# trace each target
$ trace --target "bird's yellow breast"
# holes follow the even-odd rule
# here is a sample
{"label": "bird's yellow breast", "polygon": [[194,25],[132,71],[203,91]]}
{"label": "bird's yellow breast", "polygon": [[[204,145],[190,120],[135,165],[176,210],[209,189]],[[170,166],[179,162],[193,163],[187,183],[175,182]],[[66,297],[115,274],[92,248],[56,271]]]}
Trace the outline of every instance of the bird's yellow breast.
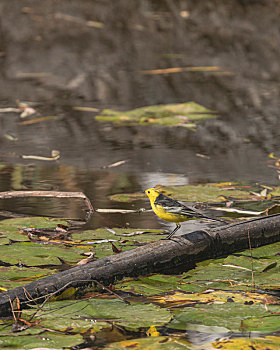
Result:
{"label": "bird's yellow breast", "polygon": [[155,204],[157,198],[160,194],[161,193],[153,188],[148,188],[145,192],[149,199],[153,210],[157,216],[166,221],[178,223],[192,219],[188,216],[177,213],[172,213],[168,212],[168,208],[166,209],[162,206],[159,204]]}
{"label": "bird's yellow breast", "polygon": [[174,213],[171,213],[165,210],[162,206],[158,205],[156,205],[153,203],[151,203],[152,207],[152,208],[157,216],[166,221],[178,223],[181,222],[186,221],[190,218],[188,218],[186,216]]}

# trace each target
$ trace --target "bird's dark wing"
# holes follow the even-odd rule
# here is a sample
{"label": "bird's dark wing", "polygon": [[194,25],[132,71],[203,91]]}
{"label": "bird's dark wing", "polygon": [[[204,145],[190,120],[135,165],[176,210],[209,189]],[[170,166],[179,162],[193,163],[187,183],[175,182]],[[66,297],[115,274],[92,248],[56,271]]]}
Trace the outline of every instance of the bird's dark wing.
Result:
{"label": "bird's dark wing", "polygon": [[167,211],[171,213],[174,213],[188,216],[192,217],[201,218],[205,217],[205,216],[196,211],[191,209],[177,201],[173,199],[162,194],[160,194],[156,199],[154,203],[156,205],[160,205]]}
{"label": "bird's dark wing", "polygon": [[221,222],[225,224],[227,224],[228,223],[223,220],[209,217],[198,212],[182,204],[176,200],[173,199],[162,194],[160,194],[156,199],[154,203],[156,205],[161,205],[164,209],[166,212],[177,214],[184,215],[191,218],[203,218]]}
{"label": "bird's dark wing", "polygon": [[172,198],[166,196],[162,194],[159,194],[159,195],[156,199],[154,203],[156,205],[160,205],[167,208],[170,207],[170,208],[175,207],[181,208],[185,206],[184,205],[177,201],[172,199]]}

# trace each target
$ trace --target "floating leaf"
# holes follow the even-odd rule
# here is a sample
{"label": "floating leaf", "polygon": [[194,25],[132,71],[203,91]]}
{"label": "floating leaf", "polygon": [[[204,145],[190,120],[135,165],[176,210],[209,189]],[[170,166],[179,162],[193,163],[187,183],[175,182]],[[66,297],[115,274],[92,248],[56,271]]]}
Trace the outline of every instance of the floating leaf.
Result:
{"label": "floating leaf", "polygon": [[171,349],[174,350],[193,350],[193,346],[189,343],[185,337],[177,337],[175,338],[160,336],[158,337],[152,337],[142,338],[127,340],[110,344],[109,346],[105,347],[105,349],[110,350],[121,350],[128,349],[147,350],[145,349],[154,350],[162,350],[160,349],[167,350]]}
{"label": "floating leaf", "polygon": [[55,116],[49,116],[34,118],[33,119],[20,122],[21,125],[28,125],[37,123],[45,121],[57,119],[59,117],[54,115]]}
{"label": "floating leaf", "polygon": [[[50,220],[49,218],[41,217],[27,217],[25,218],[16,218],[8,219],[0,221],[0,233],[7,238],[16,241],[29,241],[27,234],[21,230],[28,228],[49,229],[55,229],[59,225],[63,224],[64,225],[68,225],[67,222],[59,220]],[[1,238],[0,243],[1,245]],[[1,256],[0,259],[1,261]]]}
{"label": "floating leaf", "polygon": [[[63,331],[70,327],[76,332],[87,329],[93,328],[97,330],[111,325],[105,323],[106,319],[111,320],[113,319],[115,323],[121,325],[126,328],[135,330],[142,327],[161,326],[167,323],[171,320],[171,313],[168,311],[152,304],[146,304],[134,303],[129,305],[120,300],[90,299],[91,300],[77,302],[73,301],[61,301],[49,303],[46,311],[42,310],[36,314],[36,318],[42,318],[40,325],[51,329]],[[27,315],[31,313],[31,311],[26,311]]]}
{"label": "floating leaf", "polygon": [[124,112],[119,112],[112,110],[103,110],[101,114],[95,117],[96,120],[104,122],[111,122],[124,125],[131,124],[136,125],[134,124],[146,125],[155,124],[169,126],[180,126],[190,128],[194,128],[196,125],[195,121],[216,117],[214,112],[194,102],[189,102],[187,103],[160,105],[143,107]]}
{"label": "floating leaf", "polygon": [[265,336],[267,337],[259,338],[261,337],[253,338],[239,338],[241,337],[235,338],[226,338],[218,340],[213,343],[213,347],[218,349],[225,350],[253,350],[251,349],[260,350],[279,350],[280,346],[280,337],[274,336]]}
{"label": "floating leaf", "polygon": [[182,280],[182,276],[172,276],[160,274],[156,274],[152,275],[135,279],[127,278],[123,280],[115,285],[116,289],[119,290],[136,294],[139,294],[147,296],[154,295],[180,288],[179,285]]}
{"label": "floating leaf", "polygon": [[[229,302],[228,303],[218,304],[209,304],[197,305],[193,307],[186,307],[177,311],[174,311],[174,320],[167,326],[174,329],[183,330],[188,329],[188,324],[200,324],[208,326],[218,326],[222,325],[230,331],[236,332],[240,332],[246,329],[246,331],[271,332],[279,330],[279,315],[274,315],[265,310],[265,306],[261,304],[251,305],[252,304],[247,305],[239,303]],[[273,307],[273,310],[279,312],[280,310],[280,305]]]}
{"label": "floating leaf", "polygon": [[155,296],[151,299],[156,302],[162,304],[175,305],[192,304],[203,303],[207,304],[212,303],[223,303],[232,302],[252,304],[261,303],[268,303],[272,304],[273,303],[278,304],[278,299],[267,294],[262,294],[246,292],[235,292],[219,290],[208,290],[198,293],[186,293],[179,291],[174,292],[170,294],[166,294],[159,296]]}
{"label": "floating leaf", "polygon": [[[225,200],[228,197],[233,197],[237,200],[251,200],[255,199],[255,196],[251,194],[252,187],[244,186],[236,184],[231,184],[231,185],[223,183],[224,184],[216,184],[194,185],[172,186],[161,186],[160,191],[166,195],[176,198],[177,200],[184,201],[200,202],[215,203],[220,202],[223,196]],[[130,202],[135,200],[139,200],[145,198],[145,195],[141,193],[123,194],[117,194],[110,196],[110,199],[121,202]]]}
{"label": "floating leaf", "polygon": [[0,286],[9,289],[15,288],[26,284],[38,279],[43,278],[50,275],[55,273],[55,270],[45,269],[34,267],[24,267],[10,266],[8,267],[4,266],[0,266]]}
{"label": "floating leaf", "polygon": [[[196,268],[178,276],[167,276],[158,274],[134,279],[126,279],[116,284],[116,288],[136,295],[140,294],[147,297],[160,294],[164,292],[181,291],[197,293],[205,291],[209,289],[216,290],[218,289],[225,290],[225,293],[232,291],[245,291],[249,292],[255,289],[252,281],[251,262],[250,251],[246,250],[239,256],[231,255],[224,259],[209,260],[198,264]],[[254,281],[258,289],[280,289],[279,276],[280,271],[279,264],[275,264],[280,259],[278,255],[280,248],[280,242],[275,244],[253,249],[252,254],[257,259],[253,259]],[[271,267],[266,270],[269,265]]]}
{"label": "floating leaf", "polygon": [[153,324],[147,331],[147,333],[146,331],[147,336],[153,337],[160,336],[160,334],[157,330],[157,329]]}
{"label": "floating leaf", "polygon": [[74,335],[68,334],[58,334],[51,332],[41,331],[41,334],[29,335],[31,334],[25,335],[21,333],[23,332],[15,333],[5,336],[0,336],[0,344],[1,348],[6,349],[24,349],[45,348],[49,349],[71,347],[83,343],[83,337],[78,334]]}
{"label": "floating leaf", "polygon": [[58,264],[59,262],[58,258],[62,258],[68,262],[74,264],[80,260],[81,248],[77,249],[71,249],[63,247],[56,247],[49,245],[42,245],[34,243],[28,242],[22,242],[20,243],[15,243],[11,245],[7,246],[0,246],[0,258],[3,262],[8,263],[13,265],[20,264],[30,266],[37,266],[51,264]]}

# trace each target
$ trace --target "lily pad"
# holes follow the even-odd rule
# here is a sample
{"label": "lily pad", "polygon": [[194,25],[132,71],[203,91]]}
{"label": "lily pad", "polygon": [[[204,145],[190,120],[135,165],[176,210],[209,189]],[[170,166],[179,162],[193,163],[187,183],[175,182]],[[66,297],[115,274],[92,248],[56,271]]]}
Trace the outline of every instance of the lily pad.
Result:
{"label": "lily pad", "polygon": [[[70,327],[75,332],[87,329],[94,328],[96,331],[104,327],[110,327],[106,320],[110,321],[132,330],[136,330],[142,327],[148,327],[152,325],[161,326],[170,322],[172,316],[170,312],[152,304],[147,304],[133,303],[129,305],[119,300],[92,299],[78,302],[72,301],[61,301],[49,303],[46,310],[41,310],[36,314],[36,318],[42,318],[40,325],[51,329],[63,331]],[[32,311],[26,311],[28,315]]]}
{"label": "lily pad", "polygon": [[[198,265],[198,267],[188,272],[184,278],[185,284],[181,284],[180,289],[186,291],[191,291],[195,292],[204,290],[208,288],[215,289],[220,289],[243,290],[248,291],[253,290],[255,286],[259,289],[275,289],[279,288],[279,274],[280,270],[279,265],[274,263],[280,260],[278,256],[270,259],[257,260],[253,258],[253,267],[254,279],[252,282],[251,260],[249,251],[245,251],[246,256],[235,256],[231,255],[225,259],[219,259],[218,261],[204,262]],[[261,253],[263,246],[252,251],[253,256]],[[279,243],[270,245],[272,250],[279,248]],[[272,268],[267,270],[267,267],[273,262]]]}
{"label": "lily pad", "polygon": [[243,199],[249,200],[252,199],[252,195],[250,194],[250,190],[252,190],[252,187],[248,186],[243,187],[242,185],[236,183],[236,184],[223,183],[219,184],[213,183],[208,183],[210,184],[198,185],[171,186],[161,188],[161,190],[164,194],[169,195],[176,198],[180,200],[190,200],[194,202],[202,202],[211,203],[220,202],[225,197],[233,197],[240,200]]}
{"label": "lily pad", "polygon": [[177,311],[174,311],[174,319],[167,326],[173,329],[184,330],[188,329],[188,324],[200,324],[208,326],[220,326],[222,325],[230,331],[235,332],[247,331],[264,332],[268,333],[279,330],[279,315],[276,314],[280,311],[280,306],[270,306],[275,314],[268,312],[263,304],[249,305],[245,305],[240,303],[228,302],[229,303],[224,303],[196,305],[195,307],[186,307]]}
{"label": "lily pad", "polygon": [[174,306],[182,306],[188,304],[188,305],[201,303],[205,304],[216,303],[223,303],[232,302],[245,304],[272,303],[278,303],[278,299],[269,295],[249,292],[237,292],[218,290],[208,290],[198,293],[185,293],[181,291],[177,291],[172,293],[152,297],[152,300],[158,303],[163,305]]}
{"label": "lily pad", "polygon": [[72,234],[72,239],[76,241],[80,241],[85,243],[88,242],[92,242],[102,240],[115,240],[120,241],[129,239],[133,240],[142,241],[153,241],[157,239],[162,239],[159,234],[163,231],[154,229],[145,230],[120,228],[113,228],[109,229],[103,228],[98,228],[100,229],[82,231],[82,233],[78,233]]}
{"label": "lily pad", "polygon": [[10,266],[8,267],[0,266],[0,288],[10,289],[15,288],[19,286],[24,285],[40,278],[43,278],[50,275],[55,273],[55,270],[36,268],[38,267],[24,267]]}
{"label": "lily pad", "polygon": [[190,350],[194,347],[189,343],[187,339],[183,337],[178,337],[174,338],[170,337],[158,336],[156,337],[152,337],[142,338],[127,340],[110,344],[109,346],[105,347],[105,349],[112,350],[120,350],[129,349],[146,350],[144,349],[157,350],[165,349],[168,350],[170,349],[175,350]]}
{"label": "lily pad", "polygon": [[[0,221],[0,234],[5,237],[12,240],[17,241],[30,241],[26,233],[22,232],[23,229],[30,228],[38,228],[55,229],[58,224],[66,225],[67,227],[68,223],[61,220],[52,220],[48,218],[44,217],[27,217],[25,218],[18,218],[8,219]],[[2,243],[0,238],[0,244]]]}
{"label": "lily pad", "polygon": [[179,289],[180,281],[182,281],[182,276],[172,276],[160,274],[156,274],[149,276],[135,279],[127,278],[123,280],[115,285],[116,289],[119,290],[136,294],[140,294],[146,296],[155,295],[159,294],[173,290]]}
{"label": "lily pad", "polygon": [[221,339],[213,343],[213,347],[218,349],[225,350],[241,350],[239,349],[249,350],[253,349],[260,350],[279,350],[280,346],[280,337],[274,336],[265,336],[267,337],[259,338],[261,337],[253,338],[227,338]]}
{"label": "lily pad", "polygon": [[168,126],[179,126],[189,128],[196,128],[196,121],[217,117],[217,115],[212,111],[194,102],[186,102],[188,103],[159,105],[143,107],[128,111],[120,112],[114,110],[106,109],[102,111],[101,115],[94,116],[96,120],[102,122],[111,122],[122,125],[155,125],[153,124]]}
{"label": "lily pad", "polygon": [[79,261],[80,258],[81,248],[74,248],[56,247],[52,245],[42,245],[34,243],[28,242],[23,242],[19,243],[15,243],[11,245],[5,246],[4,245],[0,246],[0,260],[7,263],[14,265],[19,264],[30,266],[38,266],[50,264],[58,264],[59,262],[58,257],[63,259],[67,262],[73,264]]}
{"label": "lily pad", "polygon": [[14,333],[9,336],[0,336],[0,347],[3,349],[18,349],[22,350],[27,349],[41,348],[48,349],[55,349],[53,348],[59,349],[67,347],[72,347],[81,343],[83,343],[83,337],[78,334],[74,335],[68,334],[66,335],[49,332],[42,332],[41,334],[31,335],[27,335],[19,334],[16,337]]}
{"label": "lily pad", "polygon": [[[210,203],[218,203],[225,200],[225,198],[232,197],[236,200],[252,200],[255,196],[250,193],[253,188],[250,186],[243,186],[239,184],[220,184],[208,183],[210,184],[197,185],[163,186],[159,186],[159,190],[164,194],[181,201],[203,202]],[[132,194],[115,194],[110,196],[111,200],[123,202],[130,202],[135,200],[144,199],[148,198],[144,194],[140,193]]]}
{"label": "lily pad", "polygon": [[163,231],[153,229],[147,230],[127,229],[115,228],[109,229],[103,228],[93,230],[88,230],[81,233],[72,234],[72,238],[75,242],[79,242],[85,246],[89,247],[95,251],[95,257],[99,259],[113,254],[112,245],[111,241],[120,248],[124,251],[135,248],[140,243],[149,243],[160,239],[163,237],[159,234]]}

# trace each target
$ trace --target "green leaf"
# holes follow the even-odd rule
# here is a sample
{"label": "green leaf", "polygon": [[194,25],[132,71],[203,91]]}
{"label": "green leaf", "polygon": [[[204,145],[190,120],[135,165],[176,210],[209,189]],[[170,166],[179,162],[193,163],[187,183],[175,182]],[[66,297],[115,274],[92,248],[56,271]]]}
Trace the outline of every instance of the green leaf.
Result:
{"label": "green leaf", "polygon": [[[196,305],[195,307],[186,307],[177,311],[173,311],[175,316],[171,323],[168,324],[168,327],[180,330],[187,330],[189,324],[198,324],[209,326],[222,326],[233,332],[240,332],[246,330],[246,332],[252,331],[263,332],[271,332],[279,330],[279,315],[274,315],[269,313],[262,304],[245,305],[240,303],[228,302],[229,303]],[[270,306],[274,312],[280,312],[280,306]]]}
{"label": "green leaf", "polygon": [[[242,186],[241,184],[233,183],[222,183],[218,184],[212,183],[208,183],[210,184],[196,185],[165,186],[160,186],[159,190],[166,195],[170,196],[178,200],[183,201],[202,202],[213,203],[217,203],[225,200],[223,198],[232,197],[238,200],[252,200],[255,196],[250,193],[253,188],[250,186]],[[112,200],[123,202],[130,202],[136,200],[147,198],[141,193],[122,193],[120,194],[115,194],[109,197]]]}
{"label": "green leaf", "polygon": [[32,335],[22,335],[20,332],[17,337],[15,332],[9,336],[0,336],[0,347],[3,349],[18,349],[22,350],[26,349],[43,348],[51,349],[58,348],[60,349],[66,347],[71,347],[83,343],[83,337],[78,334],[74,335],[68,334],[67,335],[57,334],[50,332],[42,332],[42,334]]}
{"label": "green leaf", "polygon": [[[129,305],[119,300],[89,299],[91,300],[78,302],[72,301],[61,301],[49,303],[46,309],[36,314],[36,318],[42,318],[40,325],[49,328],[62,331],[70,327],[76,332],[94,327],[96,331],[104,327],[109,327],[110,325],[106,323],[106,318],[109,321],[113,319],[115,323],[123,326],[123,327],[135,330],[142,327],[148,327],[152,325],[161,326],[169,322],[172,316],[170,312],[152,304],[147,304],[133,303]],[[30,310],[26,312],[30,315]]]}
{"label": "green leaf", "polygon": [[7,246],[0,246],[0,258],[3,262],[12,264],[13,265],[20,263],[24,265],[31,266],[37,266],[51,264],[59,264],[58,256],[67,262],[73,264],[79,261],[80,257],[81,249],[77,247],[73,248],[58,247],[51,245],[44,245],[28,242],[22,242],[20,243],[15,243],[11,245]]}
{"label": "green leaf", "polygon": [[[0,221],[0,231],[1,235],[12,240],[19,241],[29,241],[27,234],[21,231],[26,228],[38,228],[54,229],[59,224],[68,226],[67,222],[60,220],[51,220],[45,217],[28,217],[24,218],[18,218],[8,219]],[[1,245],[1,239],[0,242]]]}
{"label": "green leaf", "polygon": [[15,288],[19,286],[24,285],[40,278],[43,278],[50,275],[55,273],[55,270],[36,268],[38,267],[22,267],[12,266],[8,267],[0,266],[0,287],[4,288],[9,289]]}
{"label": "green leaf", "polygon": [[178,289],[181,280],[181,276],[173,276],[160,274],[156,274],[150,276],[138,278],[139,279],[125,279],[115,285],[116,289],[119,290],[136,294],[139,294],[147,296],[159,294],[164,292]]}
{"label": "green leaf", "polygon": [[265,336],[267,337],[259,338],[239,338],[241,337],[235,338],[223,338],[219,340],[218,340],[213,344],[214,348],[220,349],[223,350],[237,350],[244,349],[249,350],[253,349],[260,350],[279,350],[280,346],[280,337],[274,336]]}
{"label": "green leaf", "polygon": [[[163,237],[159,233],[163,231],[157,230],[145,230],[112,228],[110,231],[105,228],[102,228],[94,230],[88,230],[81,233],[73,234],[72,235],[73,240],[79,241],[84,245],[86,245],[88,241],[90,249],[94,249],[95,257],[99,259],[113,254],[112,246],[110,242],[105,242],[108,240],[115,240],[122,249],[124,251],[134,248],[140,244],[137,244],[143,242],[147,243],[156,241],[161,239]],[[130,234],[137,232],[135,235],[130,235]],[[104,240],[104,243],[98,242]],[[115,231],[114,235],[111,231]],[[93,244],[96,240],[97,244]],[[123,240],[126,243],[122,243]]]}
{"label": "green leaf", "polygon": [[127,340],[110,344],[109,346],[105,347],[105,349],[112,350],[134,349],[141,350],[147,350],[145,349],[154,350],[159,350],[163,349],[170,350],[168,349],[177,350],[190,350],[194,347],[188,342],[186,338],[182,337],[178,337],[174,338],[170,337],[159,336],[157,337],[152,337],[142,338]]}
{"label": "green leaf", "polygon": [[152,125],[154,124],[168,126],[180,126],[188,128],[195,128],[197,121],[210,118],[213,118],[217,116],[214,112],[194,102],[188,102],[188,103],[160,105],[143,107],[128,111],[123,112],[119,112],[112,110],[103,110],[101,115],[94,116],[96,120],[102,122],[112,122],[116,124],[127,125],[134,125],[138,124],[143,125]]}

